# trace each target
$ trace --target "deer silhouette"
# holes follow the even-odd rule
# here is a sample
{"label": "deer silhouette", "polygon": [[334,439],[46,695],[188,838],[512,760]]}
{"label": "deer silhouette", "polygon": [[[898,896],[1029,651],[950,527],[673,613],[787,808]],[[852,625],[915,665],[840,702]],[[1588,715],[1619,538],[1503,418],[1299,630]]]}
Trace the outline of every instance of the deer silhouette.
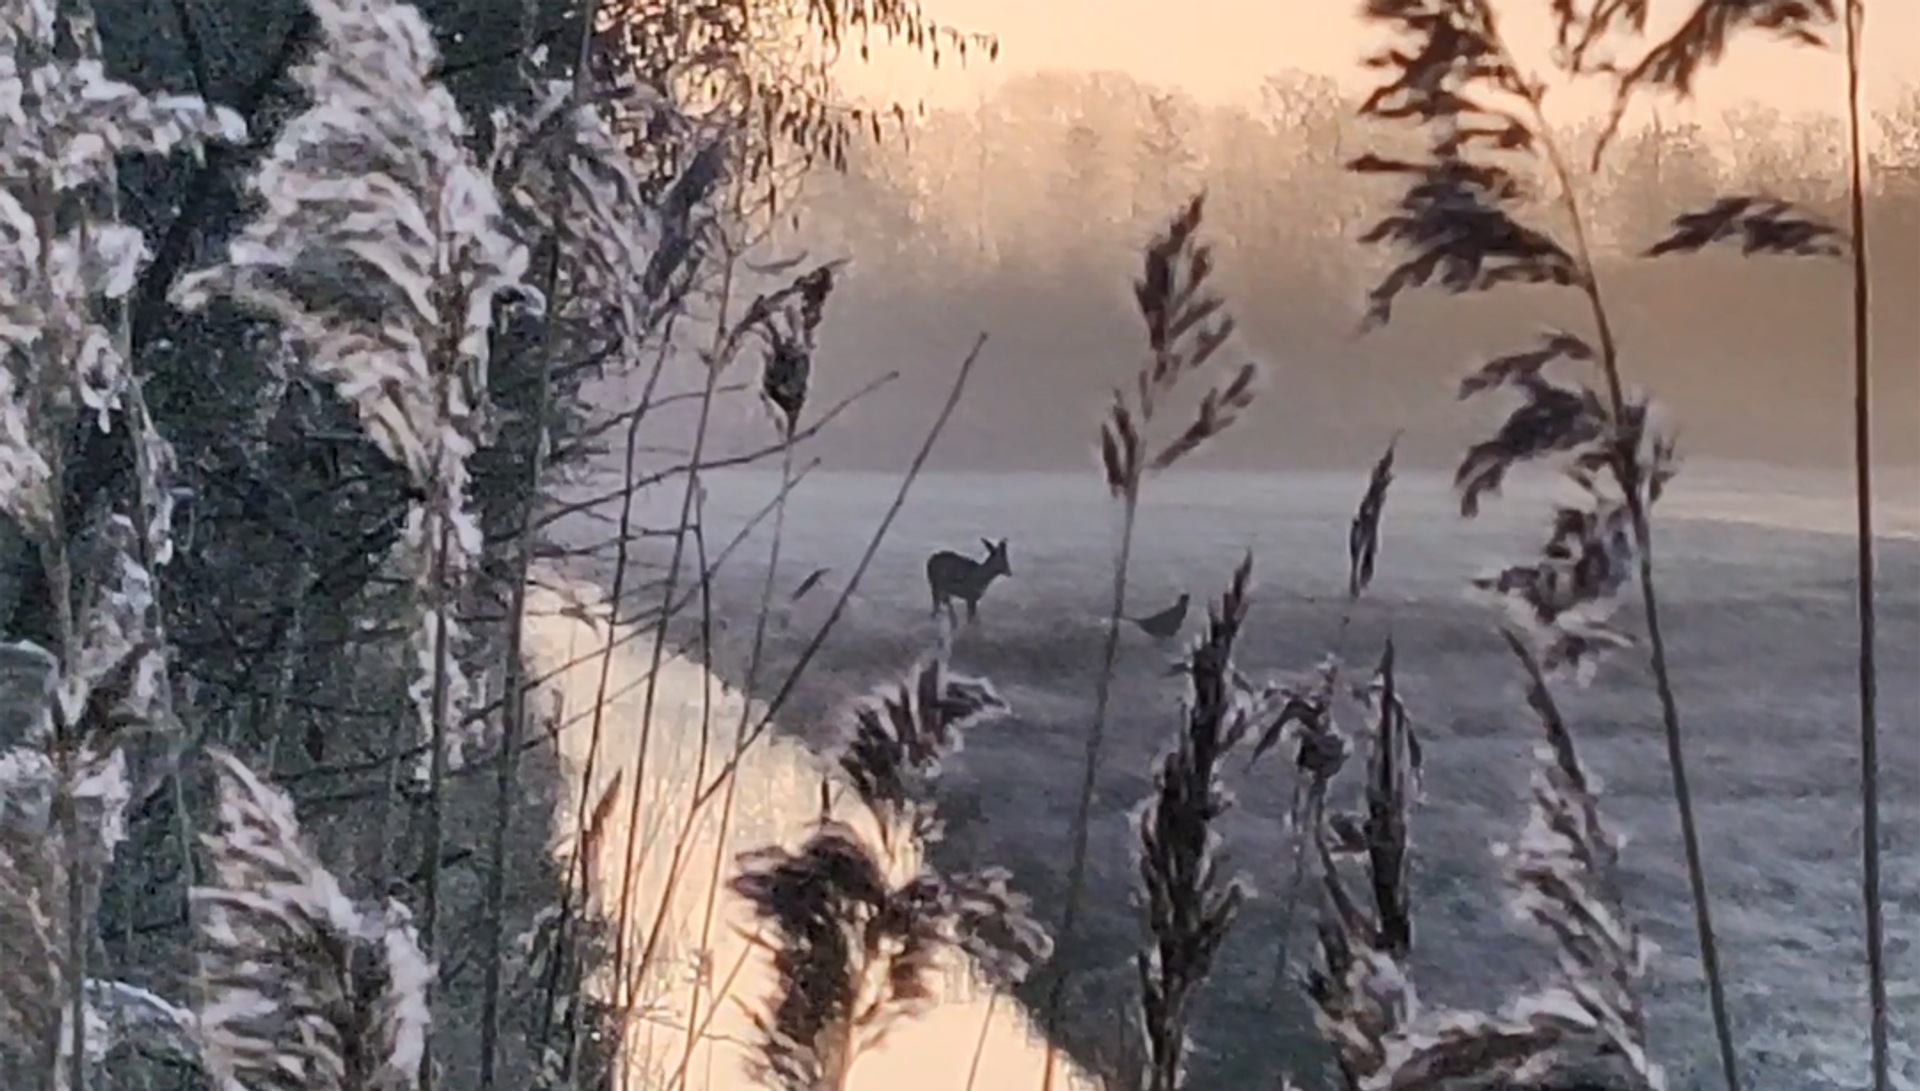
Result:
{"label": "deer silhouette", "polygon": [[1010,575],[1005,538],[996,543],[982,537],[982,542],[988,551],[985,559],[977,561],[954,551],[942,550],[929,556],[926,563],[926,572],[932,600],[932,614],[937,616],[942,606],[946,608],[950,622],[958,623],[952,599],[958,598],[966,603],[968,622],[978,621],[977,604],[989,585],[998,577]]}

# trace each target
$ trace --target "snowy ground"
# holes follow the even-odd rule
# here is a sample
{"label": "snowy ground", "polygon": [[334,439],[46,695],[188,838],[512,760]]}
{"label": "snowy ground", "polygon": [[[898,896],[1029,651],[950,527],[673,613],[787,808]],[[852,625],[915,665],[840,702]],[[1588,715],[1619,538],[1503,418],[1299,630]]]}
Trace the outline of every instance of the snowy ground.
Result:
{"label": "snowy ground", "polygon": [[[1831,481],[1783,498],[1777,483],[1723,468],[1685,478],[1659,518],[1660,587],[1738,1035],[1755,1088],[1857,1087],[1866,1083],[1853,654],[1852,555],[1845,498]],[[948,862],[1005,864],[1049,916],[1057,912],[1102,633],[1114,515],[1093,474],[1002,477],[930,476],[919,483],[851,605],[780,716],[783,729],[807,739],[840,702],[890,678],[936,641],[921,565],[936,547],[979,553],[979,538],[1009,538],[1012,575],[987,593],[980,625],[957,634],[955,664],[993,679],[1016,715],[975,734],[947,776]],[[1532,549],[1545,516],[1539,489],[1517,489],[1473,524],[1452,516],[1443,478],[1407,473],[1389,501],[1380,575],[1348,638],[1353,659],[1370,662],[1390,626],[1398,643],[1402,686],[1427,743],[1428,802],[1416,825],[1417,981],[1429,1001],[1486,1004],[1540,967],[1539,945],[1516,937],[1503,912],[1489,844],[1512,834],[1521,815],[1526,756],[1536,736],[1488,610],[1461,594],[1467,576]],[[1131,612],[1147,613],[1190,591],[1189,636],[1244,550],[1254,550],[1257,591],[1240,665],[1254,675],[1310,667],[1333,638],[1345,576],[1345,530],[1363,475],[1174,475],[1155,484],[1138,533]],[[1656,1049],[1677,1088],[1716,1078],[1657,712],[1641,659],[1615,660],[1590,691],[1562,694],[1590,766],[1606,780],[1608,813],[1633,837],[1626,856],[1631,904],[1662,949],[1654,992]],[[1147,790],[1147,768],[1175,722],[1178,685],[1158,675],[1168,654],[1131,630],[1122,644],[1113,725],[1098,787],[1085,944],[1071,953],[1074,1049],[1099,1049],[1130,994],[1136,937],[1126,815]],[[1298,1051],[1302,1011],[1290,993],[1274,1014],[1272,968],[1291,853],[1282,822],[1289,790],[1282,761],[1231,779],[1241,807],[1224,823],[1227,852],[1261,894],[1245,913],[1202,1007],[1197,1073],[1203,1086],[1259,1089]],[[1912,505],[1888,508],[1882,557],[1883,753],[1887,901],[1897,1038],[1920,1034],[1920,983],[1910,971],[1920,930],[1920,839],[1920,549],[1910,539],[1920,525]],[[818,475],[801,484],[787,517],[776,602],[818,566],[831,568],[818,587],[776,612],[759,697],[776,688],[846,582],[898,482],[880,475]],[[723,681],[738,686],[767,553],[764,528],[717,580],[715,614],[726,622],[710,660]],[[716,476],[706,502],[713,550],[774,492],[770,474]],[[671,522],[677,490],[648,498],[646,523]],[[1910,1047],[1897,1062],[1918,1083],[1920,1059]]]}

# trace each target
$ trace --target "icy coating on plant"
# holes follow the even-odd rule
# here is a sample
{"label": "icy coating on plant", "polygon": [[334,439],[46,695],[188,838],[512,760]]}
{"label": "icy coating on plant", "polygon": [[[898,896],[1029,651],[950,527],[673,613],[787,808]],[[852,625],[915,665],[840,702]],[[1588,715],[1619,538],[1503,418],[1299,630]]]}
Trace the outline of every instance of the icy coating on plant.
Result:
{"label": "icy coating on plant", "polygon": [[198,1011],[206,1063],[220,1091],[402,1091],[418,1084],[430,1018],[426,998],[434,967],[420,951],[408,910],[395,901],[369,906],[355,903],[304,844],[291,801],[227,753],[214,751],[219,776],[219,829],[205,838],[212,862],[212,882],[191,894],[201,943],[199,971],[203,993]]}
{"label": "icy coating on plant", "polygon": [[263,208],[231,245],[225,262],[181,279],[175,301],[194,309],[222,294],[272,315],[300,340],[310,368],[355,407],[372,442],[407,471],[420,495],[411,506],[396,559],[408,584],[422,589],[421,619],[411,641],[416,665],[410,687],[424,744],[444,737],[448,765],[461,764],[464,721],[477,695],[459,659],[466,636],[452,609],[481,555],[482,533],[468,505],[469,459],[486,435],[487,364],[497,308],[503,304],[544,305],[523,283],[528,251],[510,235],[492,180],[467,148],[468,127],[448,91],[431,78],[438,59],[429,28],[414,8],[381,0],[315,1],[323,44],[294,72],[313,106],[288,122],[248,186]]}
{"label": "icy coating on plant", "polygon": [[[118,164],[121,156],[203,152],[206,142],[244,137],[238,116],[188,95],[149,95],[105,75],[98,35],[86,13],[64,13],[52,2],[0,3],[0,363],[0,502],[16,534],[46,574],[52,631],[0,645],[8,730],[0,738],[0,931],[2,960],[17,971],[0,981],[0,1082],[9,1082],[17,1065],[67,1087],[80,1061],[97,1062],[131,1029],[178,1052],[183,1046],[181,1011],[142,988],[87,977],[91,924],[105,870],[127,832],[126,810],[133,793],[124,743],[127,732],[169,725],[168,698],[153,571],[170,560],[173,450],[153,427],[129,359],[123,311],[148,254],[141,231],[118,221]],[[139,510],[125,514],[96,498],[73,513],[59,496],[71,436],[82,423],[131,432]]]}

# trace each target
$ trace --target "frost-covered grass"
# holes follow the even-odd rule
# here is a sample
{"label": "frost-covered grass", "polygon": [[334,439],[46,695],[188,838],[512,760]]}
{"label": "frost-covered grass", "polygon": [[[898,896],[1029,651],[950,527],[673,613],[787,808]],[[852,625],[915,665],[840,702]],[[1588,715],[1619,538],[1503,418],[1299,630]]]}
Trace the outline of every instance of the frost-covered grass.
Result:
{"label": "frost-covered grass", "polygon": [[[1734,1011],[1759,1088],[1856,1087],[1865,1070],[1851,657],[1851,545],[1845,537],[1794,527],[1688,520],[1685,487],[1678,483],[1660,539],[1677,690],[1692,713],[1703,840],[1721,914]],[[1104,591],[1085,559],[1105,541],[1102,499],[1072,475],[928,475],[893,540],[869,574],[860,610],[829,639],[792,704],[794,733],[886,674],[881,664],[936,637],[918,564],[929,551],[1006,534],[1015,572],[983,600],[981,624],[956,634],[954,664],[992,678],[1013,710],[1008,719],[973,731],[939,791],[951,825],[943,855],[954,863],[1004,862],[1047,919],[1057,911],[1091,671],[1098,667]],[[1509,840],[1521,819],[1535,728],[1520,702],[1520,673],[1490,624],[1498,615],[1465,594],[1465,581],[1519,537],[1528,520],[1504,507],[1469,525],[1452,515],[1444,477],[1407,469],[1394,484],[1378,577],[1351,626],[1350,645],[1366,649],[1393,632],[1399,684],[1424,742],[1426,798],[1415,823],[1416,968],[1424,996],[1453,1005],[1493,1004],[1543,963],[1544,948],[1518,943],[1504,915],[1491,843]],[[1346,576],[1340,538],[1361,482],[1195,473],[1142,509],[1135,592],[1145,608],[1190,589],[1198,599],[1251,548],[1258,578],[1235,659],[1255,677],[1312,663],[1333,640]],[[1666,771],[1641,667],[1625,660],[1602,672],[1589,690],[1557,690],[1613,821],[1629,838],[1622,855],[1627,905],[1660,948],[1648,985],[1652,1044],[1674,1087],[1712,1086],[1712,1055]],[[1194,1068],[1203,1085],[1244,1087],[1299,1050],[1309,1027],[1298,1001],[1283,1007],[1279,1043],[1265,1005],[1292,852],[1285,823],[1292,783],[1282,767],[1234,762],[1226,778],[1237,804],[1220,825],[1228,862],[1255,886],[1201,999]],[[1171,654],[1130,629],[1123,642],[1110,754],[1098,786],[1088,950],[1077,970],[1070,1034],[1077,1055],[1109,1045],[1113,1012],[1131,997],[1138,924],[1128,901],[1127,815],[1147,790],[1146,774],[1176,716],[1177,681],[1159,675]],[[790,584],[818,565],[839,565],[889,497],[879,476],[826,474],[802,484],[786,529]],[[1889,648],[1920,646],[1920,546],[1889,539],[1884,546],[1883,638]],[[1883,755],[1892,860],[1914,850],[1906,831],[1920,816],[1920,763],[1896,746]],[[838,587],[831,573],[778,627],[771,676],[780,678]],[[715,479],[711,503],[717,525],[728,528],[772,489],[769,474]],[[1889,733],[1920,730],[1920,673],[1890,670],[1882,682]],[[1903,920],[1920,898],[1911,876],[1888,874],[1894,948],[1920,939]],[[745,565],[721,579],[716,612],[731,615],[758,584]],[[1920,1026],[1920,997],[1895,982],[1895,1025]],[[1793,507],[1794,497],[1769,494],[1763,471],[1736,483],[1745,491]],[[739,643],[730,629],[719,675],[739,678]]]}

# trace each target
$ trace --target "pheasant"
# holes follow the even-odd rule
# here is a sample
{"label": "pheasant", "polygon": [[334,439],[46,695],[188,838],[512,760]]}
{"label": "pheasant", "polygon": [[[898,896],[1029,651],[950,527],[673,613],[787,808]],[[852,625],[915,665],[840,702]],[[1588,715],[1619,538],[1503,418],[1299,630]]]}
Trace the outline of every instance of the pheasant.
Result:
{"label": "pheasant", "polygon": [[1180,632],[1189,606],[1190,594],[1182,593],[1173,605],[1157,613],[1145,617],[1127,618],[1149,636],[1162,641],[1170,639]]}

